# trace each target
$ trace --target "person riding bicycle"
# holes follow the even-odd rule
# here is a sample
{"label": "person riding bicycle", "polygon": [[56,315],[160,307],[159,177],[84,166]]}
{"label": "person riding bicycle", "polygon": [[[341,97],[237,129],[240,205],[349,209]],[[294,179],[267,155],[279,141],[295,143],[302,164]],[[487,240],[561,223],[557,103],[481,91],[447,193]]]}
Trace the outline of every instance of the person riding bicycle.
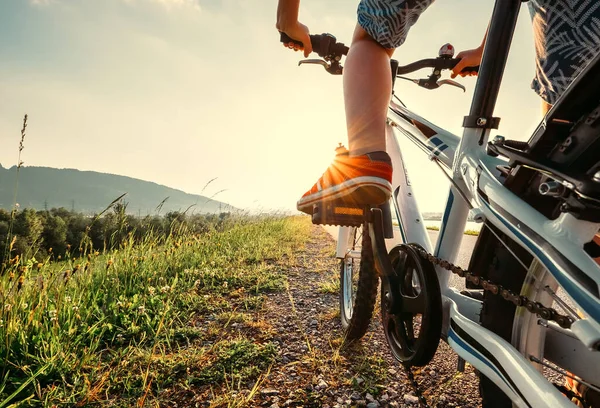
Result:
{"label": "person riding bicycle", "polygon": [[[312,216],[313,205],[319,203],[333,203],[353,207],[380,204],[387,201],[391,195],[392,165],[385,148],[385,126],[392,89],[390,59],[396,48],[403,44],[412,25],[416,23],[421,13],[432,4],[434,0],[361,0],[358,6],[358,21],[344,67],[343,83],[348,137],[348,150],[337,154],[334,161],[314,185],[297,202],[297,209]],[[600,2],[588,0],[530,0],[529,5],[532,17],[536,52],[536,75],[532,86],[544,101],[544,113],[549,108],[600,49]],[[303,44],[304,53],[307,57],[312,50],[308,28],[298,21],[300,0],[279,0],[277,14],[277,29]],[[463,67],[480,65],[485,38],[480,47],[458,54],[463,60],[453,69],[453,76],[460,75]],[[297,50],[303,48],[289,42],[286,46]]]}
{"label": "person riding bicycle", "polygon": [[[339,149],[334,161],[314,185],[297,202],[297,210],[312,215],[314,204],[334,203],[338,205],[357,207],[382,204],[391,197],[392,165],[385,144],[385,126],[392,89],[390,59],[396,48],[403,44],[411,27],[434,0],[361,0],[357,9],[358,21],[345,64],[343,82],[349,150]],[[546,113],[578,75],[600,50],[600,2],[589,0],[529,0],[529,6],[532,19],[536,56],[536,73],[531,88],[542,98],[542,112]],[[303,49],[306,57],[312,50],[308,28],[298,21],[300,0],[279,0],[276,28],[293,39],[302,42],[303,48],[291,42],[285,45],[296,50]],[[461,72],[464,68],[480,65],[487,34],[479,47],[459,53],[456,58],[463,58],[453,70],[451,77],[473,75]],[[567,379],[567,386],[580,394],[583,386]],[[593,240],[600,245],[600,235]],[[600,258],[595,259],[600,265]]]}

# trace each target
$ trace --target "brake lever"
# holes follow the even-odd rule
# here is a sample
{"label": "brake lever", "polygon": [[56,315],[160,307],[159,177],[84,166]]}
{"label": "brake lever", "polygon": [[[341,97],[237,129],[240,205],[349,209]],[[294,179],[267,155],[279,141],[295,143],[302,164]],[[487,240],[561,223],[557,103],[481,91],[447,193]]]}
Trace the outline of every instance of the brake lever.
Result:
{"label": "brake lever", "polygon": [[419,84],[419,80],[418,79],[414,79],[402,76],[398,76],[400,75],[396,76],[396,78],[398,78],[406,80],[412,82],[416,84]]}
{"label": "brake lever", "polygon": [[319,59],[307,59],[299,61],[298,65],[307,64],[311,64],[320,65],[329,73],[333,75],[338,75],[342,74],[343,69],[338,60],[329,63],[325,60]]}
{"label": "brake lever", "polygon": [[298,66],[299,66],[303,64],[314,64],[323,66],[325,69],[329,68],[329,64],[325,61],[320,59],[307,59],[299,61]]}
{"label": "brake lever", "polygon": [[445,80],[441,80],[437,81],[437,85],[440,86],[444,85],[444,84],[457,87],[463,90],[463,92],[466,92],[466,88],[461,84],[455,81],[448,79],[443,79]]}

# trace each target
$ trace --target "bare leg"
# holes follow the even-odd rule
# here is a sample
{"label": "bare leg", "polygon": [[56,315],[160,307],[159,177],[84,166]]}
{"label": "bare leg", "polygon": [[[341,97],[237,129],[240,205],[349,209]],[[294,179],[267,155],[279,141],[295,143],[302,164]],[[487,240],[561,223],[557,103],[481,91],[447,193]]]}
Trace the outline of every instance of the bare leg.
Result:
{"label": "bare leg", "polygon": [[385,49],[372,39],[361,27],[357,25],[344,68],[343,84],[349,147],[350,155],[355,156],[376,151],[385,151],[385,126],[388,105],[391,97],[392,89],[390,59],[395,49]]}
{"label": "bare leg", "polygon": [[543,100],[542,101],[542,115],[546,115],[548,112],[552,107],[552,105]]}

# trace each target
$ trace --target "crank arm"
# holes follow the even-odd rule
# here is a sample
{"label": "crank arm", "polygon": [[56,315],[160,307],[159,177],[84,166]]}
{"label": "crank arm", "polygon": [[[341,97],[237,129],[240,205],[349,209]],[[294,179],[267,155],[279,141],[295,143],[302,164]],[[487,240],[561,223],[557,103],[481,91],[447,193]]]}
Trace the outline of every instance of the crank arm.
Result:
{"label": "crank arm", "polygon": [[372,246],[376,270],[381,278],[385,276],[394,276],[394,270],[390,260],[385,242],[382,210],[378,208],[372,208],[368,215],[369,219],[369,223],[368,223]]}

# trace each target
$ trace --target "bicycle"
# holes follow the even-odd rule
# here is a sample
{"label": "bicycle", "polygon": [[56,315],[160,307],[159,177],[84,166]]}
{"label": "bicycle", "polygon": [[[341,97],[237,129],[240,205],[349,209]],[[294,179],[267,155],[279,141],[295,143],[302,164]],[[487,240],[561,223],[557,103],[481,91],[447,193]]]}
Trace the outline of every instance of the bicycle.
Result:
{"label": "bicycle", "polygon": [[[480,389],[484,407],[568,407],[574,404],[566,397],[578,399],[583,406],[591,406],[593,391],[580,398],[544,375],[546,371],[576,378],[590,390],[600,391],[600,268],[584,248],[600,228],[600,100],[595,95],[600,88],[600,55],[589,65],[554,106],[527,143],[508,140],[498,135],[489,142],[490,133],[500,123],[493,113],[519,10],[520,0],[496,0],[483,58],[479,72],[470,113],[464,118],[462,139],[410,111],[394,94],[390,102],[386,131],[387,150],[394,168],[391,203],[369,208],[344,208],[335,204],[314,206],[313,223],[340,226],[336,255],[340,260],[340,306],[342,325],[349,340],[359,339],[366,333],[373,313],[379,281],[381,297],[381,317],[387,341],[393,356],[407,367],[427,365],[443,338],[463,360],[474,366],[480,374]],[[436,245],[433,249],[405,169],[398,137],[404,136],[421,148],[448,178],[451,184]],[[458,82],[440,79],[442,70],[453,68],[458,61],[445,45],[437,58],[420,60],[402,67],[392,59],[392,80],[404,79],[430,90],[446,84],[464,89]],[[300,61],[321,65],[331,74],[342,74],[341,60],[349,49],[329,34],[311,36],[314,51],[322,58]],[[454,264],[469,212],[482,226],[467,272]],[[467,290],[461,291],[448,285],[451,272],[465,279]],[[433,68],[431,76],[415,80],[402,76],[423,68]],[[388,251],[385,245],[395,238],[403,242]],[[392,210],[399,222],[395,232],[392,222]],[[282,42],[293,41],[282,33]]]}

